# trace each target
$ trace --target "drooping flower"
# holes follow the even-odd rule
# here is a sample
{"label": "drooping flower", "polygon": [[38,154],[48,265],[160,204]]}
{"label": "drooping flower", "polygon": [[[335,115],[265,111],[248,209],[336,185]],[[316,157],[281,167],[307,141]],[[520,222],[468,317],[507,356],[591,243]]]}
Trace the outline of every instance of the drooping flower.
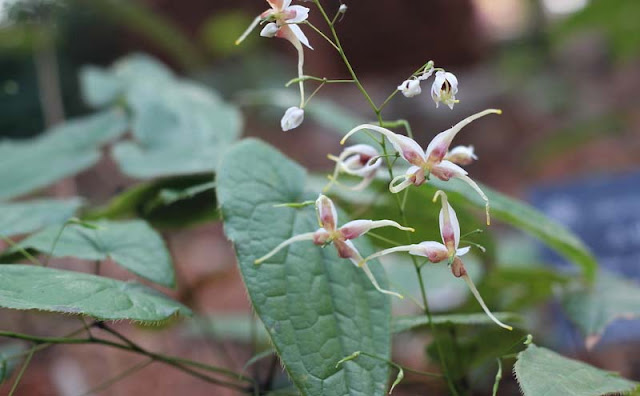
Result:
{"label": "drooping flower", "polygon": [[436,76],[431,89],[431,96],[438,108],[440,102],[441,102],[453,109],[455,103],[459,103],[454,96],[458,93],[458,79],[451,73],[440,70],[436,72]]}
{"label": "drooping flower", "polygon": [[410,98],[418,95],[421,93],[420,80],[416,79],[410,79],[405,81],[400,85],[397,88],[405,97]]}
{"label": "drooping flower", "polygon": [[427,241],[416,244],[393,247],[376,253],[364,259],[365,263],[373,259],[395,252],[407,252],[410,254],[425,257],[432,263],[436,263],[447,260],[453,275],[464,280],[473,295],[487,315],[497,324],[505,329],[512,330],[512,327],[505,324],[498,320],[491,312],[486,305],[468,274],[460,257],[469,252],[470,247],[460,248],[460,227],[455,210],[449,204],[445,192],[438,190],[433,198],[435,202],[440,197],[442,205],[439,215],[439,224],[442,243],[433,241]]}
{"label": "drooping flower", "polygon": [[391,226],[402,230],[414,232],[412,228],[402,226],[395,221],[387,220],[356,220],[348,222],[341,227],[337,226],[338,218],[336,209],[332,200],[321,194],[316,201],[316,212],[320,228],[315,231],[293,236],[276,246],[272,251],[255,261],[256,265],[266,261],[288,245],[300,241],[313,241],[314,245],[322,246],[333,244],[341,258],[350,259],[353,264],[362,269],[378,291],[402,298],[400,294],[381,289],[375,278],[353,243],[352,240],[364,234],[373,229]]}
{"label": "drooping flower", "polygon": [[354,186],[348,187],[344,187],[353,191],[359,191],[365,189],[374,179],[379,169],[383,162],[378,152],[374,147],[364,144],[357,144],[357,145],[346,147],[338,157],[329,154],[328,158],[336,162],[335,169],[333,175],[329,177],[331,181],[324,191],[326,191],[335,183],[340,184],[337,180],[339,173],[344,173],[363,178],[361,182]]}
{"label": "drooping flower", "polygon": [[[265,11],[256,17],[252,23],[236,41],[236,45],[240,44],[261,22],[268,22],[260,33],[261,36],[270,38],[273,37],[283,38],[289,41],[296,49],[298,53],[298,72],[300,96],[300,105],[298,110],[303,109],[305,104],[304,83],[303,79],[304,53],[302,44],[312,49],[306,36],[302,30],[297,24],[304,22],[308,18],[309,8],[297,5],[291,5],[291,0],[267,0],[271,8]],[[287,129],[283,126],[283,131],[289,130],[299,126],[302,121],[291,128]],[[287,116],[286,112],[282,124]],[[288,113],[292,108],[287,110]]]}
{"label": "drooping flower", "polygon": [[304,110],[298,107],[293,106],[287,109],[284,115],[281,120],[281,127],[283,131],[287,131],[296,128],[301,125],[304,119]]}
{"label": "drooping flower", "polygon": [[478,159],[474,152],[474,147],[470,145],[471,146],[457,146],[450,150],[447,154],[444,159],[459,165],[465,166],[470,165],[473,161]]}
{"label": "drooping flower", "polygon": [[464,119],[451,128],[436,135],[424,151],[419,144],[409,137],[397,134],[385,128],[369,124],[363,124],[349,131],[342,140],[341,145],[352,135],[361,130],[371,130],[379,133],[386,137],[403,159],[412,164],[405,173],[394,178],[390,183],[389,190],[393,193],[398,193],[413,184],[418,186],[426,182],[429,176],[432,175],[443,181],[447,181],[454,177],[460,179],[470,185],[483,199],[486,203],[487,224],[490,224],[489,209],[489,200],[476,183],[469,177],[464,169],[445,158],[448,152],[452,141],[462,128],[477,119],[489,114],[501,114],[501,110],[487,109]]}

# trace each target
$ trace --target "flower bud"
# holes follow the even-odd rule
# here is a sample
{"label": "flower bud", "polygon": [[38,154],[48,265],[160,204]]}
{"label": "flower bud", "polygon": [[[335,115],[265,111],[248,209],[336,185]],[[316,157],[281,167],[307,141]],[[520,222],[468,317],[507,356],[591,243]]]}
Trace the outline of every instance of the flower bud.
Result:
{"label": "flower bud", "polygon": [[338,13],[343,14],[345,14],[346,13],[348,8],[346,4],[341,4],[338,10]]}
{"label": "flower bud", "polygon": [[288,131],[296,128],[301,125],[304,119],[304,110],[294,106],[287,109],[284,115],[281,120],[281,127],[283,131]]}
{"label": "flower bud", "polygon": [[420,81],[415,79],[410,80],[406,80],[396,88],[401,91],[404,96],[408,98],[416,96],[421,93]]}
{"label": "flower bud", "polygon": [[474,152],[474,146],[458,146],[450,150],[447,154],[444,159],[450,161],[459,165],[465,166],[471,164],[473,161],[478,159]]}
{"label": "flower bud", "polygon": [[266,24],[260,33],[260,36],[269,38],[273,38],[278,33],[279,29],[278,25],[276,23],[272,22],[267,24]]}

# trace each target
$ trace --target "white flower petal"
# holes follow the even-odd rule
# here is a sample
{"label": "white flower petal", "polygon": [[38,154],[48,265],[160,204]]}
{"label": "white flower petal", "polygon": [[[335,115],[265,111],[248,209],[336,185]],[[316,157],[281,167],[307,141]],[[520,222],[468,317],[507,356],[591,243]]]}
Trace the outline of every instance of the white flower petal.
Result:
{"label": "white flower petal", "polygon": [[316,201],[315,206],[319,225],[325,229],[330,232],[334,231],[337,227],[338,217],[336,209],[331,199],[326,196],[321,194]]}
{"label": "white flower petal", "polygon": [[292,32],[299,41],[303,44],[309,48],[313,50],[313,49],[310,45],[308,39],[302,30],[298,25],[293,24],[291,25],[287,25],[287,26]]}
{"label": "white flower petal", "polygon": [[286,8],[286,11],[294,11],[295,13],[295,17],[288,19],[287,18],[287,23],[300,23],[308,19],[308,15],[310,10],[309,8],[297,5],[293,5],[295,6],[290,6]]}
{"label": "white flower petal", "polygon": [[277,24],[272,22],[267,24],[266,24],[260,33],[260,36],[264,37],[271,38],[275,37],[279,30],[279,28]]}
{"label": "white flower petal", "polygon": [[301,125],[304,120],[304,110],[294,106],[287,109],[284,115],[281,120],[281,127],[283,131],[288,131],[296,128]]}

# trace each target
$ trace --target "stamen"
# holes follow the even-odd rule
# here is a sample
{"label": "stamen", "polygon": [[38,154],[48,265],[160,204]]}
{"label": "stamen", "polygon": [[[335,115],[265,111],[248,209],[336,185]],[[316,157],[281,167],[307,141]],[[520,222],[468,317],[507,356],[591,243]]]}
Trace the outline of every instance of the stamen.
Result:
{"label": "stamen", "polygon": [[270,252],[264,256],[254,261],[255,266],[260,264],[271,257],[277,253],[282,249],[287,246],[298,241],[313,240],[315,232],[306,233],[294,236],[284,241],[277,246]]}
{"label": "stamen", "polygon": [[501,327],[511,331],[513,328],[503,323],[496,318],[490,311],[484,302],[473,282],[467,273],[461,276],[467,284],[470,290],[476,299],[479,303],[486,314],[497,324]]}

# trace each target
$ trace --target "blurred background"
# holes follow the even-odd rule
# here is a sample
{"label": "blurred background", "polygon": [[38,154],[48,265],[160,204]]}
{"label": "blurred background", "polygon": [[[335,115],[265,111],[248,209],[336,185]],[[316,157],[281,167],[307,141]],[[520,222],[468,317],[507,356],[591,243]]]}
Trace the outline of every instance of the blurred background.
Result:
{"label": "blurred background", "polygon": [[[501,108],[504,115],[480,121],[458,136],[457,144],[473,144],[480,159],[470,170],[475,179],[505,193],[527,200],[579,233],[607,266],[620,273],[640,279],[640,150],[640,0],[443,0],[413,1],[351,0],[345,18],[337,25],[346,53],[364,84],[378,104],[427,59],[455,74],[460,82],[459,105],[436,109],[427,92],[410,100],[399,95],[383,110],[386,119],[408,118],[418,141],[426,144],[432,136],[468,115],[488,107]],[[283,108],[256,99],[255,90],[284,89],[284,83],[296,76],[296,53],[286,41],[261,39],[256,31],[239,47],[233,42],[267,5],[262,0],[88,0],[0,0],[0,138],[21,139],[31,137],[69,118],[90,112],[79,91],[78,72],[83,65],[108,66],[123,56],[137,52],[150,54],[169,65],[176,73],[209,84],[230,101],[241,105],[246,122],[245,134],[267,140],[312,170],[325,171],[332,167],[325,154],[339,152],[338,135],[327,132],[327,125],[310,119],[297,129],[283,134],[278,127]],[[240,369],[257,350],[268,348],[258,325],[253,324],[250,305],[220,224],[207,224],[164,234],[176,261],[179,287],[172,294],[204,316],[197,324],[158,331],[122,325],[123,330],[150,348]],[[21,395],[76,395],[135,362],[137,357],[97,347],[56,347],[37,356],[21,386]],[[572,328],[552,306],[544,312],[549,327],[540,330],[547,342],[566,354],[640,380],[640,325],[627,321],[607,333],[603,344],[588,352]],[[233,394],[155,364],[99,393],[103,395],[157,394]],[[50,188],[54,196],[82,195],[98,205],[136,181],[121,174],[108,155],[95,167]],[[331,78],[350,78],[333,48],[307,28],[314,51],[306,51],[305,74]],[[367,119],[374,117],[358,90],[347,84],[327,85],[310,103],[330,101],[337,108]],[[0,312],[0,325],[60,334],[76,326],[54,316]],[[497,227],[504,238],[499,257],[505,260],[531,261],[540,256],[553,263],[555,259],[526,238]],[[430,368],[420,348],[427,334],[398,337],[394,346],[394,358],[414,367]],[[278,361],[270,357],[250,367],[267,381],[287,382]],[[519,394],[514,379],[505,379],[504,394]],[[398,394],[422,394],[420,386],[398,388]],[[333,13],[341,4],[336,0],[323,1]],[[598,216],[598,205],[608,207],[607,216]],[[320,27],[319,14],[311,12],[310,20]],[[106,274],[127,277],[115,267]],[[485,394],[486,388],[478,382],[476,394]],[[434,302],[446,305],[449,293]],[[295,86],[286,91],[295,96]],[[629,206],[616,207],[622,200]]]}

